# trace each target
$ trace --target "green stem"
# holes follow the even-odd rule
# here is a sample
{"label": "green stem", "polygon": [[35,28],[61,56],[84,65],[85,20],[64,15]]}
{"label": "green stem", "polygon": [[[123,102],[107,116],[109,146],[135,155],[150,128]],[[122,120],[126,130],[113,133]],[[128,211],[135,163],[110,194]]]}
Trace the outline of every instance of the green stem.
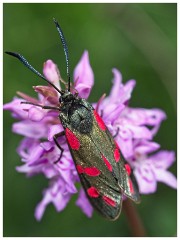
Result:
{"label": "green stem", "polygon": [[140,217],[134,204],[131,200],[127,199],[123,202],[123,209],[125,213],[128,220],[129,225],[132,231],[132,235],[135,237],[143,237],[147,236],[146,232]]}

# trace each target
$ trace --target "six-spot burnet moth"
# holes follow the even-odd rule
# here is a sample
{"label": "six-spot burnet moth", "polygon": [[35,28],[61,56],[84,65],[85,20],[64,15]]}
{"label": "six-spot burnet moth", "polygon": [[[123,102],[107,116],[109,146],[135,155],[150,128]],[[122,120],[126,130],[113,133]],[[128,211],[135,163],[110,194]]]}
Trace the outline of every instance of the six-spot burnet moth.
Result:
{"label": "six-spot burnet moth", "polygon": [[56,86],[30,65],[26,59],[21,54],[10,52],[5,52],[8,54],[19,59],[26,67],[43,79],[60,93],[59,103],[59,107],[45,106],[28,102],[22,102],[25,104],[30,104],[38,106],[44,109],[53,109],[59,111],[59,118],[63,126],[64,131],[54,135],[54,140],[57,146],[60,150],[60,156],[56,163],[61,159],[63,153],[63,149],[58,142],[58,138],[65,135],[79,176],[87,196],[94,208],[107,219],[112,220],[117,219],[121,211],[123,195],[138,203],[140,199],[137,186],[130,165],[124,160],[119,147],[100,116],[90,103],[78,96],[78,92],[72,93],[70,85],[69,60],[67,44],[62,31],[57,21],[54,18],[54,22],[62,43],[66,60],[68,84],[66,90],[59,90]]}

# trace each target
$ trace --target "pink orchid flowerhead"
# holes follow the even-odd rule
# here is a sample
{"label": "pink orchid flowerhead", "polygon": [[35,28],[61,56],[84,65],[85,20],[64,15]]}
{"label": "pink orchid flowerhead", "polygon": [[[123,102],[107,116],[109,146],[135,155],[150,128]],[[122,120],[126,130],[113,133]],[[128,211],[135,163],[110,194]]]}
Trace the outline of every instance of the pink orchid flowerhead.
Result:
{"label": "pink orchid flowerhead", "polygon": [[[43,191],[43,195],[42,199],[38,204],[35,210],[35,217],[38,221],[42,218],[46,208],[50,203],[54,205],[55,209],[59,212],[65,208],[73,195],[76,194],[77,198],[76,204],[88,217],[92,217],[93,209],[82,187],[78,192],[76,185],[80,180],[73,160],[64,136],[57,141],[64,150],[61,160],[56,164],[53,163],[59,158],[59,150],[53,140],[53,136],[63,130],[63,128],[58,118],[58,112],[54,110],[46,110],[33,105],[21,104],[24,100],[32,102],[36,104],[47,104],[57,107],[59,100],[59,93],[50,86],[35,86],[34,89],[37,94],[37,98],[33,98],[23,93],[19,92],[20,97],[15,97],[11,102],[4,105],[4,110],[9,110],[17,121],[13,124],[12,131],[23,136],[17,151],[22,160],[22,165],[16,168],[17,171],[32,177],[38,174],[42,174],[48,179],[49,184]],[[135,80],[131,80],[124,84],[122,82],[122,75],[117,69],[113,69],[114,78],[112,87],[109,96],[101,98],[97,103],[92,103],[100,115],[103,109],[103,120],[110,131],[113,135],[117,133],[117,129],[119,129],[115,139],[121,149],[123,155],[130,165],[134,172],[137,183],[141,194],[149,194],[157,191],[157,182],[162,182],[173,188],[177,187],[176,177],[167,169],[172,165],[175,160],[174,152],[162,150],[157,152],[161,145],[153,141],[154,135],[158,130],[162,121],[166,119],[165,113],[159,109],[153,109],[133,108],[128,105],[135,84]],[[80,97],[88,98],[94,83],[94,76],[90,64],[88,52],[86,50],[82,56],[74,71],[74,84],[73,88],[77,90]],[[51,60],[44,62],[43,72],[47,79],[60,88],[60,72],[55,63]]]}

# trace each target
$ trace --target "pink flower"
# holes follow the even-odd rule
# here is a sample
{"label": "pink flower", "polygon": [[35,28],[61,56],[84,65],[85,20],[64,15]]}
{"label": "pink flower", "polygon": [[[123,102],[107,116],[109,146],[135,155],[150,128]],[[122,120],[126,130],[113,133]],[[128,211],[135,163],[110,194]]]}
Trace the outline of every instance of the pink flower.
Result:
{"label": "pink flower", "polygon": [[145,155],[139,155],[137,158],[135,163],[134,174],[137,180],[139,186],[139,190],[141,194],[147,194],[156,192],[157,188],[157,181],[162,182],[173,188],[177,189],[177,181],[174,175],[166,169],[168,168],[172,165],[175,160],[174,152],[170,151],[159,151],[158,153],[148,156],[144,154]]}
{"label": "pink flower", "polygon": [[87,99],[89,95],[94,84],[94,75],[91,67],[90,66],[88,51],[85,51],[82,56],[79,63],[77,65],[74,71],[74,87],[78,92],[80,97],[83,98]]}
{"label": "pink flower", "polygon": [[[36,104],[57,106],[59,102],[59,94],[50,86],[35,86],[34,90],[39,94],[37,99],[31,97],[23,93],[19,92],[20,98],[14,98],[11,102],[4,105],[4,109],[11,111],[12,115],[17,121],[12,128],[13,132],[22,135],[24,138],[20,143],[17,151],[22,160],[22,165],[17,167],[16,170],[25,174],[29,177],[39,174],[43,174],[49,181],[49,184],[43,192],[43,198],[37,206],[35,210],[35,218],[40,221],[48,204],[52,203],[58,212],[63,210],[70,200],[72,195],[78,193],[75,184],[80,181],[66,141],[65,137],[59,138],[58,142],[64,150],[61,160],[56,164],[53,163],[59,158],[59,150],[53,140],[53,136],[57,133],[61,132],[63,128],[58,118],[58,112],[53,110],[45,110],[39,107],[28,104],[21,104],[22,101],[29,101]],[[124,156],[134,170],[135,177],[139,186],[140,193],[145,194],[152,193],[156,191],[158,181],[162,182],[173,188],[176,188],[176,178],[167,169],[172,165],[175,160],[174,152],[170,151],[160,151],[154,154],[152,153],[158,150],[160,145],[152,141],[160,126],[162,121],[166,119],[165,113],[159,109],[152,109],[132,108],[127,105],[131,98],[131,94],[135,86],[135,80],[130,80],[125,84],[122,83],[122,75],[117,69],[113,69],[114,76],[112,88],[108,97],[101,97],[99,101],[93,105],[101,115],[103,112],[103,119],[113,135],[117,133],[116,140],[121,149]],[[88,52],[85,51],[74,71],[74,87],[78,92],[80,97],[84,98],[88,98],[94,83],[94,75],[89,62]],[[44,65],[43,72],[47,79],[54,83],[60,89],[60,73],[57,67],[52,60],[47,60]],[[76,203],[88,217],[92,216],[93,209],[86,196],[83,189],[80,189]]]}

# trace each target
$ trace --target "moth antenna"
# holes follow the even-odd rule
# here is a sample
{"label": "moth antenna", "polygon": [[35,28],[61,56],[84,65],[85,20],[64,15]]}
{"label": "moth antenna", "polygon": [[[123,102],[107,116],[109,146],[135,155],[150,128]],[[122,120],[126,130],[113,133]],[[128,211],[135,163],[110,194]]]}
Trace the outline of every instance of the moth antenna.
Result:
{"label": "moth antenna", "polygon": [[54,88],[61,94],[62,94],[62,91],[59,89],[51,82],[47,79],[32,66],[21,54],[7,51],[5,53],[16,58],[21,62],[29,69],[34,73],[40,77],[44,80]]}
{"label": "moth antenna", "polygon": [[66,61],[67,79],[68,77],[68,91],[70,91],[70,79],[69,64],[69,57],[67,44],[63,33],[61,28],[59,24],[55,18],[53,18],[53,20],[56,26],[56,28],[59,34],[61,40],[65,55]]}

